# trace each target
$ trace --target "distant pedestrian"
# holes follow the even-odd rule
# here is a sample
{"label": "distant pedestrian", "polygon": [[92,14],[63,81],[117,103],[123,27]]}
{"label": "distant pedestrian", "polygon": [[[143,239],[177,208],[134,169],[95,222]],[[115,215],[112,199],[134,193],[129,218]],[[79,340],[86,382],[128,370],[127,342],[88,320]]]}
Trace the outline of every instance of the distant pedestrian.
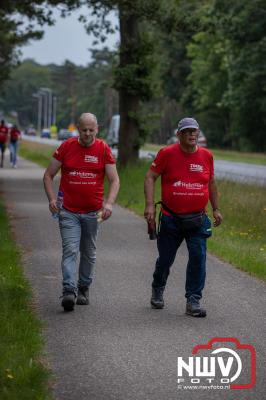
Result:
{"label": "distant pedestrian", "polygon": [[211,222],[206,213],[206,207],[209,199],[213,210],[214,226],[221,225],[222,217],[218,207],[218,198],[214,175],[213,157],[210,151],[197,145],[197,141],[199,133],[199,124],[194,118],[184,118],[178,124],[178,133],[179,143],[172,144],[160,150],[146,175],[145,182],[145,192],[146,206],[144,215],[150,225],[154,224],[155,218],[154,195],[155,181],[161,176],[162,197],[161,208],[162,213],[157,243],[159,255],[157,259],[153,276],[151,304],[153,308],[161,309],[165,306],[163,296],[171,266],[175,259],[176,253],[183,240],[186,241],[189,257],[186,274],[185,296],[187,300],[186,307],[186,314],[196,317],[206,317],[206,310],[200,306],[200,301],[205,282],[206,272],[206,240],[212,235]]}
{"label": "distant pedestrian", "polygon": [[18,143],[21,138],[21,133],[19,129],[14,124],[10,131],[10,143],[9,147],[10,151],[10,163],[11,163],[13,168],[16,168],[17,166],[17,157]]}
{"label": "distant pedestrian", "polygon": [[[80,116],[78,126],[79,136],[71,138],[62,143],[53,155],[53,159],[44,174],[44,186],[49,202],[49,208],[52,213],[59,213],[59,224],[62,241],[63,253],[61,262],[63,279],[63,294],[62,305],[65,311],[73,311],[75,303],[81,305],[89,304],[88,289],[92,282],[96,258],[96,241],[99,225],[98,219],[106,220],[111,216],[113,207],[119,188],[119,180],[114,159],[110,149],[104,141],[96,138],[98,127],[96,116],[89,113],[85,113]],[[58,210],[58,203],[53,188],[53,179],[61,168],[61,177],[59,190],[63,202],[62,209]],[[105,203],[103,203],[104,187],[104,180],[105,174],[110,185]],[[76,283],[77,258],[80,251],[78,282]]]}
{"label": "distant pedestrian", "polygon": [[8,128],[5,124],[5,121],[3,120],[1,120],[0,127],[0,142],[1,158],[1,162],[0,164],[2,169],[4,165],[4,155],[8,138]]}

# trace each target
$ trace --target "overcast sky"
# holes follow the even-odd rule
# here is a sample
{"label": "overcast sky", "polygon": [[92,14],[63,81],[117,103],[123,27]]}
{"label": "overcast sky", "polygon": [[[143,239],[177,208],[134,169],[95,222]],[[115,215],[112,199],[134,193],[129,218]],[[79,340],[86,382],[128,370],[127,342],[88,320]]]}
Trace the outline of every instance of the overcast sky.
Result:
{"label": "overcast sky", "polygon": [[[78,65],[86,65],[90,60],[90,51],[87,49],[92,48],[94,37],[87,34],[82,23],[78,21],[78,16],[82,13],[82,9],[71,13],[71,16],[65,18],[61,18],[59,12],[55,10],[54,15],[57,21],[55,25],[51,27],[47,26],[44,27],[44,36],[42,40],[31,41],[28,45],[21,48],[22,54],[22,60],[26,58],[31,58],[41,64],[47,64],[52,63],[59,64],[63,64],[66,59]],[[104,45],[110,47],[108,48],[113,49],[119,40],[119,32],[113,35],[110,35]],[[117,24],[117,18],[113,13],[110,19]]]}

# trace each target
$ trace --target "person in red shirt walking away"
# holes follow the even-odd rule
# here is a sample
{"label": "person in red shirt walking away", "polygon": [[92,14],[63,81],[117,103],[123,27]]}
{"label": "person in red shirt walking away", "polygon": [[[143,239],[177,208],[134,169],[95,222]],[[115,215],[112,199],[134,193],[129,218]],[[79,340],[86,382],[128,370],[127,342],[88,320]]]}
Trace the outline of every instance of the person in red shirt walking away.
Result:
{"label": "person in red shirt walking away", "polygon": [[16,168],[17,166],[17,156],[18,142],[21,138],[21,133],[19,129],[18,129],[16,125],[15,125],[11,128],[10,133],[10,142],[9,146],[10,152],[10,163],[11,163],[13,168]]}
{"label": "person in red shirt walking away", "polygon": [[1,159],[1,168],[3,168],[4,164],[4,154],[6,147],[6,145],[8,137],[8,128],[5,124],[5,121],[3,120],[1,120],[0,127],[0,141]]}
{"label": "person in red shirt walking away", "polygon": [[160,309],[164,307],[163,295],[171,267],[175,259],[176,253],[183,240],[186,241],[189,257],[187,266],[185,292],[186,301],[186,314],[196,317],[206,317],[206,310],[200,306],[206,275],[206,240],[212,235],[211,222],[206,213],[206,207],[209,199],[213,209],[214,226],[220,225],[222,221],[222,216],[218,207],[218,197],[214,174],[213,157],[210,151],[197,145],[197,141],[199,133],[199,123],[193,118],[183,118],[178,124],[178,133],[179,143],[172,144],[160,150],[146,175],[144,185],[146,205],[144,215],[149,225],[154,225],[155,221],[154,190],[157,178],[161,176],[162,195],[160,229],[158,234],[157,243],[159,255],[157,259],[153,276],[151,304],[153,308]]}
{"label": "person in red shirt walking away", "polygon": [[[82,305],[89,304],[88,289],[92,282],[96,258],[96,241],[100,220],[106,221],[112,214],[112,208],[119,190],[119,179],[116,168],[115,160],[108,145],[103,141],[96,138],[98,130],[97,119],[93,114],[85,113],[80,116],[78,125],[79,137],[71,138],[62,143],[53,155],[53,159],[44,174],[44,186],[49,202],[49,209],[54,214],[59,213],[59,225],[62,241],[63,252],[62,257],[63,292],[62,305],[65,311],[73,311],[75,304]],[[53,188],[53,179],[61,168],[61,177],[59,189],[60,195],[63,200],[62,208],[60,210]],[[109,183],[109,189],[105,203],[103,203],[104,189],[104,180],[105,174]],[[76,282],[77,257],[80,251],[78,282]]]}

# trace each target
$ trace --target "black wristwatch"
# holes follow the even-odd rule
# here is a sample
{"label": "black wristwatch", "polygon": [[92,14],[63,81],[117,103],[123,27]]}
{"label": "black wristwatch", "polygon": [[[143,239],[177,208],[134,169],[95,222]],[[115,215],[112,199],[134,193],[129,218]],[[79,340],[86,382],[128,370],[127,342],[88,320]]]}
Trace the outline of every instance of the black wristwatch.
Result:
{"label": "black wristwatch", "polygon": [[215,208],[214,207],[213,212],[218,211],[219,211],[219,208]]}

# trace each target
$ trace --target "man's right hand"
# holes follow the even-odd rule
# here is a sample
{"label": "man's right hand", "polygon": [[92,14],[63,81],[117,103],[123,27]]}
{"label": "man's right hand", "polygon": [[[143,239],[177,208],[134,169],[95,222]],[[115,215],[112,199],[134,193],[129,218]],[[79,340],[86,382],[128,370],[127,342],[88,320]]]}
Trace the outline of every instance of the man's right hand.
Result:
{"label": "man's right hand", "polygon": [[153,203],[152,205],[148,205],[145,207],[144,216],[148,223],[150,223],[154,221],[155,219],[155,208]]}
{"label": "man's right hand", "polygon": [[146,219],[148,223],[153,223],[155,220],[155,215],[154,196],[155,182],[156,180],[159,176],[160,175],[150,170],[146,173],[144,184],[145,201],[146,207],[145,206],[144,216]]}
{"label": "man's right hand", "polygon": [[52,214],[60,212],[59,211],[59,210],[57,206],[57,200],[55,199],[53,199],[49,201],[49,208]]}

